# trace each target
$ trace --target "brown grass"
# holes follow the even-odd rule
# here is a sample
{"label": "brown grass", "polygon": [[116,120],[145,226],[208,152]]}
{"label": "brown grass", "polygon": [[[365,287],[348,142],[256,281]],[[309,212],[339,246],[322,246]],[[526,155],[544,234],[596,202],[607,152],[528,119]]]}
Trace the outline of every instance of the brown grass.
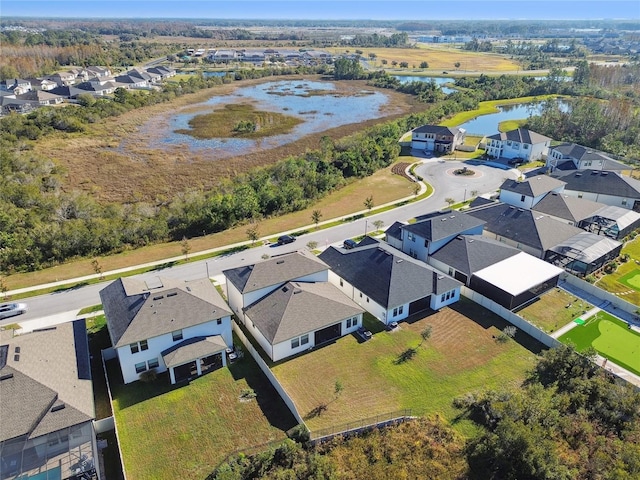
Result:
{"label": "brown grass", "polygon": [[[297,141],[281,146],[219,161],[212,161],[211,151],[192,152],[179,145],[160,150],[148,147],[148,139],[154,135],[152,125],[144,129],[139,128],[150,122],[165,122],[169,116],[179,109],[205,100],[215,95],[229,95],[237,88],[262,82],[280,80],[284,77],[239,82],[229,85],[224,85],[182,97],[172,102],[132,111],[120,116],[92,125],[90,132],[81,134],[58,134],[39,142],[35,147],[35,153],[51,159],[63,167],[66,173],[63,182],[63,190],[79,189],[89,192],[101,201],[128,202],[141,201],[160,202],[172,198],[176,193],[190,189],[212,189],[222,181],[254,168],[274,163],[289,156],[301,154],[307,150],[319,148],[319,140],[324,135],[337,139],[354,133],[368,127],[425,107],[420,106],[409,96],[386,90],[382,92],[391,99],[377,118],[364,122],[347,125],[304,137]],[[358,92],[365,86],[363,82],[335,82],[340,91]]]}

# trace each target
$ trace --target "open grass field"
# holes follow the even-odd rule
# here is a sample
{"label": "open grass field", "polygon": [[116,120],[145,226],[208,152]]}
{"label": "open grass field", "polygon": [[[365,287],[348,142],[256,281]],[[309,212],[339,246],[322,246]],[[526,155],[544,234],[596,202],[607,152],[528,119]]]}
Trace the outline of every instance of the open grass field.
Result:
{"label": "open grass field", "polygon": [[[413,195],[413,189],[416,184],[398,175],[392,174],[392,165],[363,179],[354,182],[320,200],[317,204],[303,210],[282,216],[263,220],[258,224],[259,236],[268,236],[302,226],[312,224],[311,215],[314,210],[321,210],[323,220],[345,217],[364,208],[363,201],[372,194],[375,206]],[[3,278],[9,290],[94,274],[91,258],[74,261],[36,272],[16,274]],[[134,265],[139,265],[168,258],[181,256],[181,242],[170,242],[128,251],[118,254],[98,258],[104,272]],[[189,239],[189,243],[192,248],[191,257],[197,256],[197,252],[249,240],[246,233],[248,226],[244,225],[215,234]],[[399,157],[398,162],[407,161],[405,157]]]}
{"label": "open grass field", "polygon": [[[203,479],[228,455],[237,450],[285,439],[287,430],[296,425],[296,421],[249,355],[245,355],[243,359],[230,366],[207,374],[185,385],[171,386],[166,373],[152,383],[137,382],[127,385],[117,384],[113,386],[114,410],[127,478],[141,480]],[[241,392],[250,388],[258,395],[250,401],[240,400]]]}
{"label": "open grass field", "polygon": [[[363,52],[361,56],[368,60],[370,54],[376,54],[375,59],[370,61],[371,65],[376,68],[390,69],[394,61],[400,63],[406,61],[411,69],[419,68],[420,62],[427,61],[429,69],[421,69],[422,71],[442,74],[444,70],[450,74],[476,72],[492,72],[519,71],[520,65],[506,56],[488,53],[464,51],[454,46],[441,46],[422,44],[417,44],[417,48],[356,48]],[[348,50],[353,54],[354,48],[339,47],[326,49],[333,54],[343,54]],[[381,60],[386,60],[387,64],[383,65]],[[455,63],[461,63],[456,69]],[[401,69],[405,72],[409,69]]]}
{"label": "open grass field", "polygon": [[[524,379],[526,371],[534,365],[536,354],[543,347],[529,337],[519,332],[514,342],[498,343],[495,338],[507,324],[504,320],[472,302],[462,299],[456,305],[430,314],[411,323],[402,322],[397,330],[389,332],[383,329],[383,325],[366,313],[364,325],[374,333],[372,340],[361,343],[352,335],[346,336],[329,345],[273,366],[272,370],[296,404],[312,431],[410,407],[416,415],[438,414],[455,423],[460,431],[469,433],[474,429],[470,423],[454,421],[458,413],[451,404],[453,399],[468,392],[520,383]],[[414,347],[417,351],[412,359],[401,362],[401,354]],[[431,337],[421,345],[421,333],[428,326],[432,327]],[[320,403],[326,403],[328,409],[319,416],[313,413]],[[334,392],[336,380],[342,384],[343,390],[337,397]]]}
{"label": "open grass field", "polygon": [[539,327],[547,333],[552,333],[577,318],[585,312],[593,308],[593,305],[559,288],[554,288],[541,296],[536,300],[516,312],[531,323]]}
{"label": "open grass field", "polygon": [[621,253],[629,254],[630,260],[620,264],[616,271],[611,274],[605,275],[598,280],[595,285],[609,292],[616,294],[621,298],[629,302],[640,306],[640,266],[635,262],[640,260],[640,236],[637,236],[634,240],[627,242],[624,246]]}
{"label": "open grass field", "polygon": [[640,333],[633,330],[628,329],[627,323],[601,310],[597,315],[587,318],[584,324],[576,326],[558,338],[563,343],[573,342],[579,352],[592,347],[601,355],[622,367],[640,376]]}

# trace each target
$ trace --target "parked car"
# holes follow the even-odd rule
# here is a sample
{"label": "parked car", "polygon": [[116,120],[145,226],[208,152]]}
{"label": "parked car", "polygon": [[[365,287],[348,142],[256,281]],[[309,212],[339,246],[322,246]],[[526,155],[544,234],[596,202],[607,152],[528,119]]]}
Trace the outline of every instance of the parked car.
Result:
{"label": "parked car", "polygon": [[6,303],[4,304],[0,304],[0,319],[3,319],[19,315],[25,313],[27,310],[27,305],[23,303]]}
{"label": "parked car", "polygon": [[523,164],[524,163],[524,159],[515,157],[517,158],[510,159],[508,163],[511,165],[515,166],[519,166]]}
{"label": "parked car", "polygon": [[357,246],[357,242],[351,239],[345,239],[343,243],[343,248],[346,249],[352,249],[356,247]]}
{"label": "parked car", "polygon": [[278,245],[282,245],[292,243],[296,240],[296,238],[292,236],[288,235],[283,235],[278,238]]}

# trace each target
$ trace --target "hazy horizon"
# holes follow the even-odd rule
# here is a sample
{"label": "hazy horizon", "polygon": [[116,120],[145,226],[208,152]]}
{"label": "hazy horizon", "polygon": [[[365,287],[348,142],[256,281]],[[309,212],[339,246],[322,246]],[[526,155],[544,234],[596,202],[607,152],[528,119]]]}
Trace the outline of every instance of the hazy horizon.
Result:
{"label": "hazy horizon", "polygon": [[418,21],[441,20],[640,20],[640,0],[617,0],[606,2],[599,0],[568,0],[552,1],[508,0],[480,0],[418,1],[407,0],[395,1],[351,1],[281,0],[277,1],[239,0],[230,1],[192,0],[180,2],[164,0],[112,0],[108,2],[101,0],[2,0],[0,11],[1,17],[80,19],[146,19],[269,20],[369,20]]}

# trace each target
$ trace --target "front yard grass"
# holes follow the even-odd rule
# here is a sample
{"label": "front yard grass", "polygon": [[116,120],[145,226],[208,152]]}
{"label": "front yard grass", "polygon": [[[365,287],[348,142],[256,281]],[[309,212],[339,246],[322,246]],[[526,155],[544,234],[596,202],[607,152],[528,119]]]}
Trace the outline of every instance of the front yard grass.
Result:
{"label": "front yard grass", "polygon": [[[284,439],[287,431],[297,423],[274,389],[249,355],[245,354],[243,359],[227,368],[222,368],[187,383],[171,387],[167,374],[161,374],[154,382],[123,385],[121,380],[114,385],[112,378],[120,373],[117,364],[110,371],[112,386],[114,410],[127,478],[138,480],[153,479],[203,479],[223,460],[234,451]],[[241,393],[251,388],[257,395],[255,399],[241,400]]]}
{"label": "front yard grass", "polygon": [[[412,322],[402,322],[396,331],[384,331],[382,324],[365,313],[365,326],[373,332],[373,339],[360,344],[354,335],[345,336],[326,346],[272,366],[272,370],[292,398],[311,431],[330,427],[402,409],[411,409],[414,415],[439,414],[455,424],[462,433],[469,434],[476,429],[468,421],[455,421],[458,412],[452,405],[453,399],[466,393],[522,382],[528,369],[534,365],[536,355],[544,346],[519,331],[514,342],[498,343],[496,338],[507,324],[504,320],[475,303],[462,298],[458,303],[438,312],[431,312]],[[421,333],[429,325],[432,329],[431,337],[422,343]],[[403,361],[403,354],[412,348],[416,350],[411,359]],[[317,416],[318,406],[326,404],[326,410]],[[336,395],[336,381],[343,387]]]}
{"label": "front yard grass", "polygon": [[585,312],[590,310],[594,306],[589,303],[557,287],[550,290],[531,303],[517,311],[518,314],[534,325],[537,326],[547,333],[552,333],[580,316]]}

